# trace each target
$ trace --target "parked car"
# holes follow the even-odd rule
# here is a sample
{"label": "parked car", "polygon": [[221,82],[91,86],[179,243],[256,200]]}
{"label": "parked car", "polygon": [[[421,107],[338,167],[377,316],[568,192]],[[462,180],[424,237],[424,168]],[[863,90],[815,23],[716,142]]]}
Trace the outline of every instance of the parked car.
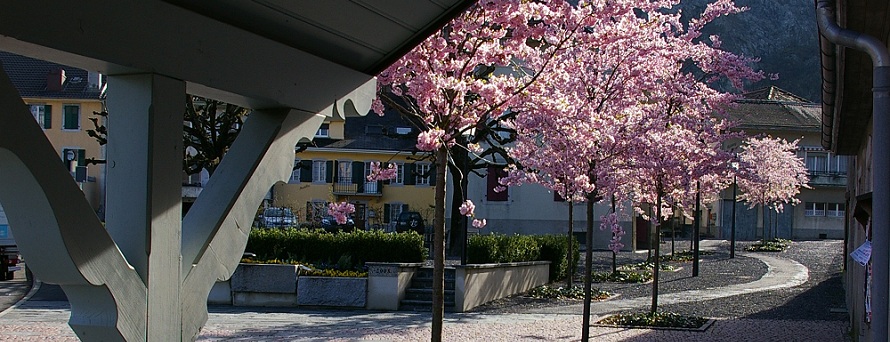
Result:
{"label": "parked car", "polygon": [[347,223],[341,224],[337,223],[333,216],[328,215],[323,217],[321,221],[321,226],[325,231],[332,232],[336,232],[341,231],[346,232],[350,232],[355,229],[355,225],[354,221],[351,217],[347,219]]}
{"label": "parked car", "polygon": [[425,222],[422,216],[417,212],[410,211],[412,212],[404,212],[400,213],[397,222],[396,227],[396,231],[400,233],[412,230],[416,232],[421,235],[424,235],[425,231]]}
{"label": "parked car", "polygon": [[270,207],[265,209],[258,219],[260,227],[267,228],[277,228],[294,227],[297,223],[297,219],[296,217],[290,208],[278,207]]}

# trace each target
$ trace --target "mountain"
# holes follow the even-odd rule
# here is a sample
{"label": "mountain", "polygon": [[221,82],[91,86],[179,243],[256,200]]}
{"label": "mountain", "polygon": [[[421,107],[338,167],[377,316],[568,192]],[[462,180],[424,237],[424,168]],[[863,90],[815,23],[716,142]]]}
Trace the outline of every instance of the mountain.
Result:
{"label": "mountain", "polygon": [[[821,102],[821,76],[819,53],[818,29],[815,19],[815,8],[812,0],[736,0],[736,5],[748,7],[748,11],[730,16],[717,18],[703,30],[702,38],[714,34],[719,36],[725,50],[747,56],[758,57],[762,60],[754,66],[766,73],[779,73],[779,80],[765,80],[748,86],[745,90],[751,90],[773,85],[814,102]],[[684,0],[680,6],[684,17],[691,15],[698,16],[710,1],[700,0]]]}

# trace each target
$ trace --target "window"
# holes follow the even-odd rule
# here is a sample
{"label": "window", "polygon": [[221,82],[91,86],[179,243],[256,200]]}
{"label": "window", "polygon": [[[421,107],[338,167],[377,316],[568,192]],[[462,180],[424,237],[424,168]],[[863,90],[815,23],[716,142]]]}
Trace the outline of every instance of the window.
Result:
{"label": "window", "polygon": [[385,203],[383,210],[383,223],[387,225],[392,229],[394,229],[400,214],[408,211],[408,205],[396,202],[394,203]]}
{"label": "window", "polygon": [[395,163],[397,171],[397,174],[395,179],[391,180],[391,184],[397,184],[399,185],[404,184],[404,172],[405,168],[403,163]]}
{"label": "window", "polygon": [[80,130],[80,105],[63,105],[63,125],[62,129],[67,130]]}
{"label": "window", "polygon": [[352,184],[352,161],[338,161],[338,167],[337,182],[340,184]]}
{"label": "window", "polygon": [[843,156],[831,155],[830,163],[829,161],[828,166],[828,172],[842,174],[847,174],[847,157]]}
{"label": "window", "polygon": [[327,123],[323,123],[318,130],[315,135],[315,137],[319,137],[326,138],[330,136],[329,133],[329,129],[330,125]]}
{"label": "window", "polygon": [[371,173],[371,164],[378,161],[365,161],[364,164],[364,173],[363,171],[364,178],[361,180],[364,184],[364,192],[368,194],[375,194],[379,193],[380,189],[378,187],[378,181],[368,181],[367,178]]}
{"label": "window", "polygon": [[315,183],[326,183],[326,161],[322,160],[314,160],[312,166],[312,181]]}
{"label": "window", "polygon": [[51,119],[51,105],[36,104],[32,104],[29,106],[31,112],[35,119],[38,123],[43,129],[50,129],[52,120]]}
{"label": "window", "polygon": [[827,172],[828,160],[828,154],[824,152],[806,152],[806,167],[810,173],[818,173]]}
{"label": "window", "polygon": [[294,164],[289,182],[287,183],[300,183],[301,171],[301,160],[299,159],[294,159]]}
{"label": "window", "polygon": [[502,166],[489,166],[487,176],[487,194],[486,199],[489,201],[508,201],[508,192],[506,188],[501,191],[497,191],[504,187],[499,183],[499,179],[507,176],[506,172]]}
{"label": "window", "polygon": [[832,217],[844,217],[845,211],[845,207],[843,203],[828,203],[827,206],[827,216]]}
{"label": "window", "polygon": [[805,202],[805,216],[825,216],[826,208],[826,203],[810,202]]}
{"label": "window", "polygon": [[430,185],[430,163],[418,163],[416,165],[415,172],[416,176],[415,185]]}

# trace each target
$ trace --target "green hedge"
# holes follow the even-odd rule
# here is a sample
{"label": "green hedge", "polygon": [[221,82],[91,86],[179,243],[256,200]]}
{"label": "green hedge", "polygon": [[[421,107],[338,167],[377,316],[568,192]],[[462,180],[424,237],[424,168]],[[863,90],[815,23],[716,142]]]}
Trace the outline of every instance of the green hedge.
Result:
{"label": "green hedge", "polygon": [[[550,280],[565,279],[568,270],[566,256],[568,247],[566,241],[566,236],[558,235],[542,235],[538,236],[520,235],[509,235],[489,234],[472,236],[468,241],[467,256],[467,261],[472,264],[535,261],[551,261],[550,270]],[[578,241],[572,238],[573,270],[577,267],[580,253]]]}
{"label": "green hedge", "polygon": [[257,254],[257,259],[264,260],[275,259],[308,263],[324,268],[348,269],[361,270],[366,262],[422,262],[426,253],[421,236],[414,232],[396,233],[386,233],[380,230],[368,231],[357,230],[349,233],[340,233],[334,234],[319,230],[288,228],[290,229],[252,229],[247,243],[246,252]]}

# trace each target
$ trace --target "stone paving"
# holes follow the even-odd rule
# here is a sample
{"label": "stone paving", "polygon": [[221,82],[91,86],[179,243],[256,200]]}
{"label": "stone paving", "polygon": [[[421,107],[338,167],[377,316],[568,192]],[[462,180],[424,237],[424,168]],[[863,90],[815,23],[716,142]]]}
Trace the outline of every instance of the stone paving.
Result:
{"label": "stone paving", "polygon": [[[430,314],[409,312],[378,312],[362,310],[315,310],[296,308],[253,308],[222,306],[210,306],[209,320],[198,340],[203,341],[428,341],[430,332]],[[849,341],[847,320],[809,320],[755,319],[743,318],[716,318],[712,326],[703,332],[691,331],[617,328],[593,326],[590,330],[592,341]],[[447,313],[444,328],[445,341],[578,341],[581,334],[581,305],[569,305],[519,313]],[[67,325],[68,314],[68,302],[31,300],[0,313],[0,341],[77,341],[76,337]],[[703,300],[737,295],[754,291],[771,291],[785,287],[795,287],[806,281],[806,268],[800,264],[785,258],[756,254],[754,256],[769,266],[769,272],[758,280],[703,291],[691,290],[660,296],[659,302]],[[643,298],[630,299],[618,299],[593,305],[593,322],[620,307],[644,307],[649,303]],[[0,288],[6,287],[9,282],[0,282]]]}

